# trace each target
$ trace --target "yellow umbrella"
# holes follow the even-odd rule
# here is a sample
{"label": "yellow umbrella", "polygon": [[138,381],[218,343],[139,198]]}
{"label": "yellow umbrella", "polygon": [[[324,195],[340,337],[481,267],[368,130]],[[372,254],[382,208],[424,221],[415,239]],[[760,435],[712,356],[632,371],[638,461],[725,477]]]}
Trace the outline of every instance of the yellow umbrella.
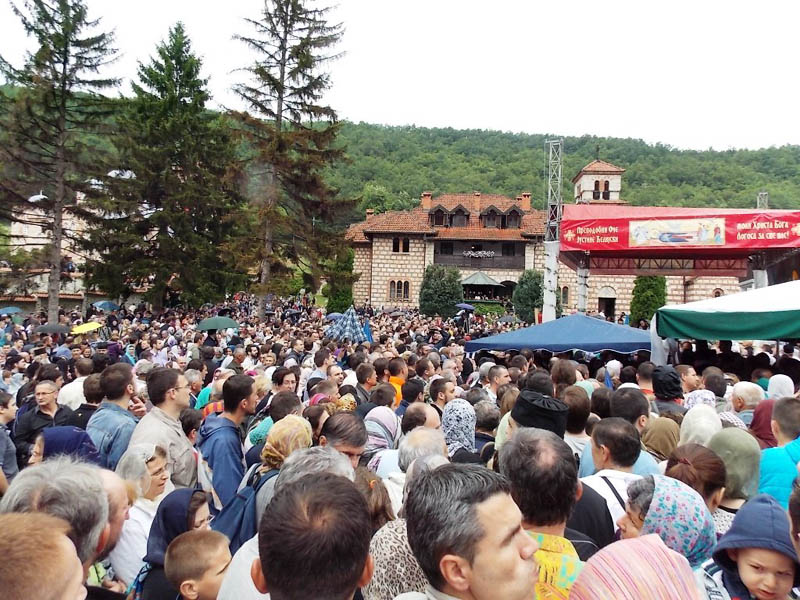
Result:
{"label": "yellow umbrella", "polygon": [[71,330],[71,333],[76,334],[81,334],[89,332],[102,327],[103,325],[97,322],[89,322],[82,324],[75,327]]}

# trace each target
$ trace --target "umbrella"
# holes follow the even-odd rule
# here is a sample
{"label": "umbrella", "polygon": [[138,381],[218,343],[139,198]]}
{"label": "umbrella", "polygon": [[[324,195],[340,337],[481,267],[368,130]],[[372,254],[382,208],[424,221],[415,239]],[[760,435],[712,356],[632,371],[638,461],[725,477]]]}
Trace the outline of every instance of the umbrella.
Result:
{"label": "umbrella", "polygon": [[391,312],[389,316],[392,318],[395,318],[400,317],[404,315],[403,311],[398,310],[398,311]]}
{"label": "umbrella", "polygon": [[475,307],[469,304],[465,303],[460,303],[455,305],[457,308],[470,311],[475,311]]}
{"label": "umbrella", "polygon": [[14,306],[9,306],[7,307],[0,308],[0,314],[4,314],[8,315],[15,314],[23,311],[19,308]]}
{"label": "umbrella", "polygon": [[106,311],[112,311],[117,310],[121,307],[119,305],[113,302],[107,300],[105,301],[100,301],[93,303],[93,307]]}
{"label": "umbrella", "polygon": [[331,321],[335,321],[340,319],[344,316],[343,315],[342,313],[335,312],[331,313],[330,313],[326,316],[326,320]]}
{"label": "umbrella", "polygon": [[103,324],[97,322],[91,321],[75,326],[72,330],[72,334],[81,334],[85,333],[101,328]]}
{"label": "umbrella", "polygon": [[366,341],[366,336],[353,306],[351,306],[339,320],[329,327],[325,334],[328,338],[339,340],[347,339],[356,343]]}
{"label": "umbrella", "polygon": [[518,321],[517,317],[513,315],[505,315],[497,320],[498,323],[514,323]]}
{"label": "umbrella", "polygon": [[53,324],[48,323],[36,327],[34,331],[37,333],[57,334],[65,334],[69,332],[68,327],[58,324]]}
{"label": "umbrella", "polygon": [[234,320],[228,317],[222,317],[218,316],[205,319],[199,322],[196,329],[201,330],[214,330],[232,328],[238,328],[239,324]]}

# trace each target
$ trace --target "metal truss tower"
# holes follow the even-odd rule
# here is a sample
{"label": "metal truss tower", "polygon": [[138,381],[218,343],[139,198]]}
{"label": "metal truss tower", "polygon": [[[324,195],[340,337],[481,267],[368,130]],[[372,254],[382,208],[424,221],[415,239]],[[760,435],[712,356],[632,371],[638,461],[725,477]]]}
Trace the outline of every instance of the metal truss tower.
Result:
{"label": "metal truss tower", "polygon": [[542,320],[546,322],[556,318],[556,310],[558,287],[558,260],[560,248],[560,228],[563,208],[562,189],[562,162],[563,140],[557,139],[546,141],[547,159],[547,220],[545,232],[544,302]]}
{"label": "metal truss tower", "polygon": [[769,210],[769,195],[767,191],[763,191],[758,193],[757,200],[757,210]]}

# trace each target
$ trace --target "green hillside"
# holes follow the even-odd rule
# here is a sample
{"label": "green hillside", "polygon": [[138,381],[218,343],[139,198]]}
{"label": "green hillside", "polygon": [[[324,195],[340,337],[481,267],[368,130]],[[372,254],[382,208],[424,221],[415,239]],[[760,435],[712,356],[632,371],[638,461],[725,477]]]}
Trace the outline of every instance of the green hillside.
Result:
{"label": "green hillside", "polygon": [[[407,208],[416,203],[422,190],[435,194],[481,192],[513,196],[529,190],[540,208],[544,205],[545,141],[549,136],[445,128],[391,127],[361,123],[343,123],[340,138],[351,160],[338,166],[332,174],[332,182],[345,195],[363,198],[360,212],[365,208],[385,209]],[[564,198],[568,203],[572,197],[571,178],[586,164],[598,156],[602,159],[626,168],[621,196],[633,204],[644,205],[708,206],[738,208],[755,207],[756,194],[763,189],[769,192],[771,208],[800,208],[800,145],[756,150],[709,151],[677,150],[661,144],[652,145],[639,140],[585,136],[580,138],[570,137],[564,139]]]}

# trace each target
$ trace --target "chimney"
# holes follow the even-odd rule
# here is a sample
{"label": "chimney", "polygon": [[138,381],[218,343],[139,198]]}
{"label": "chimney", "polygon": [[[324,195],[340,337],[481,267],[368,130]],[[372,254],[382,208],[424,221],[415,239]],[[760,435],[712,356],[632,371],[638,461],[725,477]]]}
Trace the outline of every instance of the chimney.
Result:
{"label": "chimney", "polygon": [[520,209],[526,213],[532,211],[531,202],[531,193],[522,193],[518,200]]}
{"label": "chimney", "polygon": [[370,209],[366,209],[366,218],[367,220],[374,215],[374,209],[368,208]]}
{"label": "chimney", "polygon": [[420,199],[420,204],[422,209],[428,211],[432,208],[432,192],[422,192]]}
{"label": "chimney", "polygon": [[481,211],[481,191],[473,191],[473,205],[472,210],[477,220],[477,215],[479,215]]}

